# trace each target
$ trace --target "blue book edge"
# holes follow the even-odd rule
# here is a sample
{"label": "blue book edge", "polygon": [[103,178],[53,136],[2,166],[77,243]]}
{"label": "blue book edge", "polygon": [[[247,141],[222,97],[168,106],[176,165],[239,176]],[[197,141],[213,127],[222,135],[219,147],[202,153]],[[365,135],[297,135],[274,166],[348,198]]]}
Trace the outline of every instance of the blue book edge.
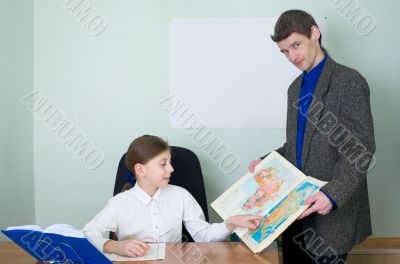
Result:
{"label": "blue book edge", "polygon": [[98,264],[112,264],[112,262],[101,252],[86,238],[81,238],[65,236],[51,233],[47,233],[40,231],[14,229],[16,230],[1,230],[2,233],[37,260],[55,263],[67,263]]}

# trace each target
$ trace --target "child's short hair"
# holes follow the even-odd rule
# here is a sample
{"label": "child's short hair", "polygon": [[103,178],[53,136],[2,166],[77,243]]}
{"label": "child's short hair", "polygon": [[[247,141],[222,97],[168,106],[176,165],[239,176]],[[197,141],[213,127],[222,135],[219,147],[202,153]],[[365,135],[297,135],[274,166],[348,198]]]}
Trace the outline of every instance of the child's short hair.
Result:
{"label": "child's short hair", "polygon": [[136,163],[145,164],[150,160],[165,151],[170,149],[167,141],[159,137],[151,135],[143,135],[143,136],[136,138],[130,145],[127,152],[125,157],[125,161],[126,165],[133,175],[135,175],[134,167]]}

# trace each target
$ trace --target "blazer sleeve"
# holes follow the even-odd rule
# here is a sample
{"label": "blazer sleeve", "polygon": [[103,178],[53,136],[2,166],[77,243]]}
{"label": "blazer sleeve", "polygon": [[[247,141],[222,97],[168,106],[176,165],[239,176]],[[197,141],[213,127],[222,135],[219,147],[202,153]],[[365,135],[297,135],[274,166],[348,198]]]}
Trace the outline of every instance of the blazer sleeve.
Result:
{"label": "blazer sleeve", "polygon": [[[356,160],[349,154],[357,148],[361,148],[364,153],[369,153],[371,157],[375,151],[375,145],[373,123],[370,105],[370,94],[368,85],[366,81],[360,74],[356,74],[355,77],[350,79],[339,99],[340,109],[338,119],[338,123],[344,126],[350,133],[350,140],[343,144],[338,150],[337,160],[334,166],[333,179],[320,190],[324,192],[330,196],[336,203],[339,208],[346,204],[360,185],[366,180],[367,171],[360,168],[358,157]],[[368,168],[371,159],[364,159],[363,162],[369,163],[362,166]]]}

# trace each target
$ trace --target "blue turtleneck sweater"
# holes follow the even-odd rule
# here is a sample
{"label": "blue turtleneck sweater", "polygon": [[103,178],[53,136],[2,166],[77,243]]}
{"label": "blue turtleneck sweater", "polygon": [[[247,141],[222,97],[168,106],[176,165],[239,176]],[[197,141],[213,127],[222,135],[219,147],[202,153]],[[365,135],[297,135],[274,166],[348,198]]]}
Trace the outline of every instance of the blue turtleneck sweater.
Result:
{"label": "blue turtleneck sweater", "polygon": [[[323,69],[327,58],[325,53],[324,59],[316,66],[312,70],[308,72],[303,72],[303,78],[299,98],[302,98],[300,107],[299,105],[298,117],[296,155],[297,167],[301,170],[302,157],[302,153],[304,138],[305,131],[307,123],[307,116],[302,113],[308,113],[308,111],[312,101],[312,96],[309,96],[314,94],[319,78]],[[324,192],[324,193],[329,199],[332,204],[334,210],[338,207],[335,202],[329,195]]]}

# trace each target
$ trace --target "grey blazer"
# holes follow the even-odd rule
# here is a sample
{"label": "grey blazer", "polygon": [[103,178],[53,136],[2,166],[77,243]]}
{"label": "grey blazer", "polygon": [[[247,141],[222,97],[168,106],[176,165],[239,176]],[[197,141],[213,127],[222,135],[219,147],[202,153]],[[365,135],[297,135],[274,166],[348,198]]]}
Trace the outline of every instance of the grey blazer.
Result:
{"label": "grey blazer", "polygon": [[[304,219],[305,243],[308,249],[313,253],[326,255],[348,253],[354,244],[358,244],[371,235],[371,225],[366,173],[375,149],[374,132],[369,98],[370,92],[366,80],[356,71],[337,63],[328,56],[315,90],[313,100],[309,110],[302,152],[302,171],[307,175],[329,182],[321,189],[337,202],[338,208],[325,216],[314,214]],[[298,108],[301,108],[300,89],[303,75],[299,75],[288,88],[286,143],[277,151],[292,163],[296,165],[296,143]]]}

